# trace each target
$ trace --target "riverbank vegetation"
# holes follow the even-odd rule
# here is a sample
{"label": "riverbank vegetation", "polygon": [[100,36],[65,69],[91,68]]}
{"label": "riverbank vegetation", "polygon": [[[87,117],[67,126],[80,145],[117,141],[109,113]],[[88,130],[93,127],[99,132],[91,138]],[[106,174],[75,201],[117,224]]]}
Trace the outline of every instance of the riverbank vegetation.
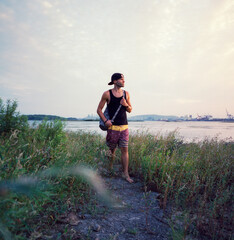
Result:
{"label": "riverbank vegetation", "polygon": [[233,216],[232,213],[233,175],[233,168],[234,144],[214,139],[210,140],[206,139],[198,143],[194,143],[184,144],[176,137],[175,133],[171,133],[165,139],[161,136],[153,136],[149,134],[137,134],[131,137],[130,146],[131,171],[143,180],[148,188],[162,193],[160,201],[162,207],[165,208],[170,201],[176,207],[178,211],[182,211],[178,217],[183,220],[184,224],[183,229],[185,235],[191,230],[196,236],[201,233],[212,239],[231,239],[232,223]]}
{"label": "riverbank vegetation", "polygon": [[[13,101],[9,101],[4,105],[1,100],[0,105],[0,217],[0,227],[1,235],[10,239],[11,233],[17,239],[28,239],[45,234],[47,229],[55,228],[60,216],[68,212],[81,212],[88,206],[92,208],[90,204],[93,198],[92,192],[87,182],[71,173],[71,169],[80,164],[85,164],[97,170],[100,163],[107,164],[105,139],[99,135],[90,133],[79,132],[73,133],[63,131],[64,123],[57,121],[52,122],[44,121],[35,128],[30,128],[26,119],[21,117],[16,111],[17,103]],[[147,190],[160,192],[160,204],[162,208],[172,207],[173,228],[177,217],[181,224],[182,238],[191,233],[197,236],[204,235],[209,239],[231,239],[232,225],[233,162],[234,144],[215,139],[186,144],[173,132],[165,137],[160,135],[156,136],[146,133],[134,133],[130,138],[129,150],[130,162],[130,174],[144,182]],[[65,228],[63,235],[69,237],[69,231]],[[116,163],[120,161],[117,153]]]}

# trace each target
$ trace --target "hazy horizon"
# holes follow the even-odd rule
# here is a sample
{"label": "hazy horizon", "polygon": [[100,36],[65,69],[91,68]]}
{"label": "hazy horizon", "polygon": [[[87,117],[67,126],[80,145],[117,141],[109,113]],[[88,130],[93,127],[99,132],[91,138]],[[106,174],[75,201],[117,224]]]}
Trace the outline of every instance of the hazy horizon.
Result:
{"label": "hazy horizon", "polygon": [[[181,117],[185,117],[190,118],[190,116],[195,119],[195,118],[204,117],[207,115],[197,115],[199,114],[194,115],[182,115],[184,116],[168,114],[164,115],[156,114],[155,113],[149,114],[140,114],[134,115],[136,114],[129,114],[128,112],[128,117],[129,119],[140,116],[154,116],[171,117],[176,117],[180,118]],[[79,119],[92,118],[99,118],[98,114],[87,114],[89,115],[79,117],[71,116],[66,117],[62,115],[45,114],[41,113],[36,113],[34,114],[24,114],[27,115],[36,115],[55,116],[65,118],[75,118]],[[220,118],[222,117],[213,116],[211,117],[216,118]],[[227,118],[227,115],[223,117],[221,118]]]}
{"label": "hazy horizon", "polygon": [[226,117],[226,110],[234,116],[234,66],[234,2],[230,0],[199,0],[195,1],[181,0],[125,0],[113,1],[101,0],[95,1],[67,0],[63,1],[55,0],[24,0],[20,1],[12,0],[1,0],[0,8],[0,96],[3,100],[10,99],[16,99],[19,104],[19,111],[23,114],[46,114],[79,118],[96,113],[97,106],[103,92],[109,89],[108,83],[112,74],[119,71],[125,75],[125,88],[130,94],[133,110],[130,116],[150,114],[183,116],[188,115],[212,115],[216,117]]}

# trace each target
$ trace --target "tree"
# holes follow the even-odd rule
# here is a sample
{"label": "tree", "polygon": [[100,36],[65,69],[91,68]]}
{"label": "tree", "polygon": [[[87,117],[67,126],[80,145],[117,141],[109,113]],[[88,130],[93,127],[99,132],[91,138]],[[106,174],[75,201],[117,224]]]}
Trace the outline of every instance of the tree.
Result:
{"label": "tree", "polygon": [[0,135],[5,134],[17,129],[20,130],[28,126],[28,124],[27,117],[20,115],[20,114],[17,110],[18,105],[17,101],[8,99],[6,102],[6,105],[0,97]]}

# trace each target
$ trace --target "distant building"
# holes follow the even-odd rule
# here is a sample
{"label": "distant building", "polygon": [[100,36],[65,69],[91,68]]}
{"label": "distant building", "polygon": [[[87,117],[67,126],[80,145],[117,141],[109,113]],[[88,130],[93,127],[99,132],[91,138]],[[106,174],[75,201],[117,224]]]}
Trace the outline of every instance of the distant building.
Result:
{"label": "distant building", "polygon": [[227,119],[231,120],[234,119],[234,116],[228,113],[227,109],[226,111],[227,115]]}
{"label": "distant building", "polygon": [[200,121],[208,121],[213,119],[213,116],[211,115],[204,115],[202,116],[198,115],[197,120]]}

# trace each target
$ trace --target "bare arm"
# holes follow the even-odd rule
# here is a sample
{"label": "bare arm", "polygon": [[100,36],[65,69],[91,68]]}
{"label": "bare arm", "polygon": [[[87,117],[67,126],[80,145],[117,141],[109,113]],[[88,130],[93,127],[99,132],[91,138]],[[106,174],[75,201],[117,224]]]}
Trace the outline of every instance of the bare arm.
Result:
{"label": "bare arm", "polygon": [[120,103],[124,106],[126,107],[126,111],[130,113],[131,113],[132,109],[132,108],[130,100],[130,96],[128,92],[126,90],[126,99],[123,98]]}
{"label": "bare arm", "polygon": [[104,92],[100,101],[97,109],[97,113],[104,122],[107,122],[104,124],[108,127],[112,125],[111,121],[109,120],[110,121],[105,121],[107,120],[102,111],[103,108],[105,104],[109,102],[110,97],[109,95],[109,91],[105,91],[107,92]]}

